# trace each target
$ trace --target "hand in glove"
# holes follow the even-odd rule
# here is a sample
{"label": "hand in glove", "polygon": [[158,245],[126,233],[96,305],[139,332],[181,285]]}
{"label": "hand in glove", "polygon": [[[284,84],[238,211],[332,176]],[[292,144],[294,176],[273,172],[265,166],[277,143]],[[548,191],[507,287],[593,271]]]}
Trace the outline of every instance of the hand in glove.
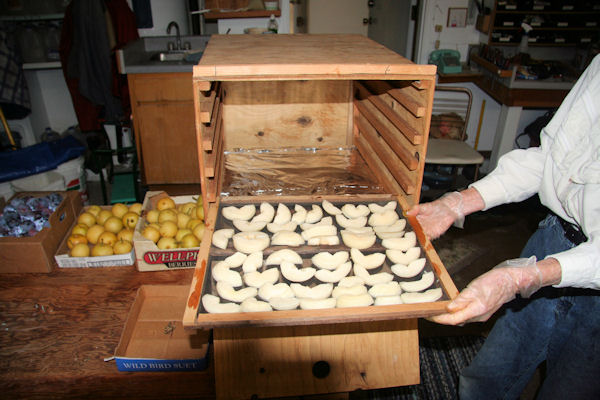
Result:
{"label": "hand in glove", "polygon": [[432,202],[418,205],[409,210],[408,215],[415,215],[418,221],[422,227],[425,234],[431,239],[435,239],[442,235],[452,224],[456,222],[457,226],[462,227],[464,222],[463,197],[460,192],[451,192]]}
{"label": "hand in glove", "polygon": [[505,303],[515,298],[517,292],[522,296],[527,298],[542,286],[542,274],[536,263],[536,256],[528,258],[522,258],[505,261],[474,280],[447,306],[448,313],[429,318],[435,322],[450,325],[456,325],[468,322],[484,322]]}

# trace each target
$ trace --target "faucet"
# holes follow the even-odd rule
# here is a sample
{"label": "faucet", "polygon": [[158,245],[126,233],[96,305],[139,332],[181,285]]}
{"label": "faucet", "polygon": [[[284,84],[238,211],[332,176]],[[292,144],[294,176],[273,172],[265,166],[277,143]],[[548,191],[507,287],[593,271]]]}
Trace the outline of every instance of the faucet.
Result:
{"label": "faucet", "polygon": [[[182,50],[181,38],[180,34],[180,30],[178,25],[176,21],[172,21],[168,24],[167,31],[166,29],[167,34],[170,34],[173,27],[176,29],[176,39],[175,50]],[[173,43],[169,42],[169,50],[173,50],[172,45],[173,47]]]}

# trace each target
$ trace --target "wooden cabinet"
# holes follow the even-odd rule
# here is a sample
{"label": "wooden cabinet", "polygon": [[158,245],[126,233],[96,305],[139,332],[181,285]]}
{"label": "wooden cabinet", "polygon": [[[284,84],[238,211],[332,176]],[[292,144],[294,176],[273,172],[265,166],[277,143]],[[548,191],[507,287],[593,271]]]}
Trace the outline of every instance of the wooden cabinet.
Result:
{"label": "wooden cabinet", "polygon": [[520,43],[522,32],[521,23],[526,22],[533,28],[529,35],[528,41],[530,46],[586,46],[598,42],[600,35],[600,4],[596,1],[553,1],[541,3],[530,1],[515,1],[497,0],[491,15],[492,24],[489,34],[488,45],[500,45],[515,46]]}
{"label": "wooden cabinet", "polygon": [[128,75],[136,142],[144,184],[156,184],[187,184],[200,182],[195,127],[195,118],[192,85],[192,72],[188,73],[166,73],[132,74]]}

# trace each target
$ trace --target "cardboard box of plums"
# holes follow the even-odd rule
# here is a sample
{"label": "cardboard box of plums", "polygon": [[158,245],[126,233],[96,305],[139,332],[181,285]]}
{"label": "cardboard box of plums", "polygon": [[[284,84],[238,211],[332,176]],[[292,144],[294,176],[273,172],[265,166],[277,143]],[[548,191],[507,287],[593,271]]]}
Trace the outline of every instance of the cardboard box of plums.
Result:
{"label": "cardboard box of plums", "polygon": [[200,195],[171,196],[163,191],[148,191],[143,202],[141,217],[134,231],[134,245],[137,270],[142,271],[148,271],[169,270],[195,267],[202,238],[204,234],[204,212]]}
{"label": "cardboard box of plums", "polygon": [[[6,232],[0,238],[0,273],[47,273],[52,271],[54,267],[54,256],[59,246],[82,207],[81,199],[76,191],[60,191],[58,192],[20,192],[16,194],[0,208],[0,213],[4,219],[1,229],[8,228],[23,231],[14,233]],[[49,208],[48,201],[52,202],[54,197],[58,206]],[[41,224],[39,231],[34,227],[37,223]],[[22,200],[22,202],[13,202],[13,200]],[[12,205],[13,209],[4,208]],[[19,222],[24,213],[24,218]]]}

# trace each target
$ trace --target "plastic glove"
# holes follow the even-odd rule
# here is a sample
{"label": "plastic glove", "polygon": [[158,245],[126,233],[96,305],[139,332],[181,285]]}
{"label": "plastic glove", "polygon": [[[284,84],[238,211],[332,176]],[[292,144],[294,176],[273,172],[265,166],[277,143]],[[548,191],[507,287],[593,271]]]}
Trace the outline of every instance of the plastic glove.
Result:
{"label": "plastic glove", "polygon": [[505,261],[474,280],[447,306],[448,313],[429,318],[435,322],[443,324],[454,325],[462,324],[466,322],[484,322],[505,303],[515,298],[517,293],[526,298],[542,287],[542,275],[536,264],[536,256],[528,258],[522,258]]}
{"label": "plastic glove", "polygon": [[453,223],[462,229],[464,222],[463,198],[459,192],[451,192],[444,195],[440,198],[432,202],[418,205],[411,209],[408,213],[410,215],[416,215],[417,220],[421,225],[426,235],[431,239],[435,239],[442,235]]}

